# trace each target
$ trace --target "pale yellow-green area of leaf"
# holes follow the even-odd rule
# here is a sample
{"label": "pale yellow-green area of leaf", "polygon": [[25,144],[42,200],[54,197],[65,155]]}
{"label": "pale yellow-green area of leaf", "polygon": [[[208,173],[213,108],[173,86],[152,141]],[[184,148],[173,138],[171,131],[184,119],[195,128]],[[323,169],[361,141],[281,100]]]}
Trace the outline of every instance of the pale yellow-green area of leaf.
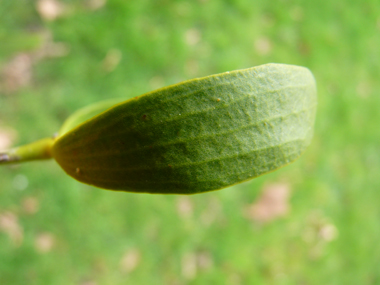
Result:
{"label": "pale yellow-green area of leaf", "polygon": [[121,101],[120,99],[109,99],[111,100],[107,100],[99,102],[83,108],[75,112],[68,118],[66,120],[59,131],[58,135],[61,136],[63,135],[72,129],[78,126],[88,120],[105,111],[115,105]]}

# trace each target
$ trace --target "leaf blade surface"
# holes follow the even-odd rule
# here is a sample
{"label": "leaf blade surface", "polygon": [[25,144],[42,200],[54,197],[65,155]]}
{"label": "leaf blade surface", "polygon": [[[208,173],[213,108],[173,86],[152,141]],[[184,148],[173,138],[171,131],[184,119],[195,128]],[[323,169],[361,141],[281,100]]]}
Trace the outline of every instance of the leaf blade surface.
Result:
{"label": "leaf blade surface", "polygon": [[268,64],[252,68],[224,73],[187,81],[158,90],[117,105],[60,137],[53,147],[53,156],[68,174],[80,181],[103,188],[136,192],[192,194],[223,188],[258,176],[276,169],[293,161],[305,150],[312,137],[316,106],[316,90],[314,78],[308,69],[296,66],[279,64]]}

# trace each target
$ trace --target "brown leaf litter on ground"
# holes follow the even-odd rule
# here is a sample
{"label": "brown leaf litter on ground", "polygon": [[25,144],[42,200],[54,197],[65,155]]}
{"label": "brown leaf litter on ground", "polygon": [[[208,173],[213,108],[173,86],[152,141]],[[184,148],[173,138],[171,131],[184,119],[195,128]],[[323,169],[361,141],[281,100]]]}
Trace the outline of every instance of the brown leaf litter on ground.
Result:
{"label": "brown leaf litter on ground", "polygon": [[124,273],[129,273],[133,271],[137,268],[140,263],[141,259],[141,254],[139,250],[135,248],[131,248],[133,249],[129,249],[122,257],[119,264],[120,270]]}
{"label": "brown leaf litter on ground", "polygon": [[188,252],[183,255],[181,261],[181,270],[182,276],[189,280],[194,279],[197,275],[199,271],[204,271],[210,269],[214,264],[214,262],[210,252],[206,251],[201,251],[197,252]]}
{"label": "brown leaf litter on ground", "polygon": [[8,149],[13,145],[17,137],[17,133],[14,129],[8,128],[4,128],[0,127],[0,151]]}
{"label": "brown leaf litter on ground", "polygon": [[18,217],[13,213],[11,212],[4,212],[0,214],[0,231],[1,231],[8,235],[8,236],[15,246],[18,247],[22,245],[23,240],[24,236],[24,232],[22,227],[19,223]]}
{"label": "brown leaf litter on ground", "polygon": [[29,215],[33,215],[36,214],[39,210],[39,201],[36,197],[28,196],[30,197],[25,197],[22,201],[22,207],[25,213]]}
{"label": "brown leaf litter on ground", "polygon": [[7,94],[11,94],[22,88],[30,85],[33,78],[33,65],[46,58],[53,58],[66,56],[69,52],[69,47],[67,44],[59,42],[54,42],[51,33],[48,31],[42,31],[40,33],[42,45],[34,51],[30,52],[23,52],[19,53],[14,56],[0,68],[0,92]]}
{"label": "brown leaf litter on ground", "polygon": [[38,12],[42,19],[49,21],[53,21],[60,17],[64,14],[67,9],[65,5],[61,2],[56,0],[38,0],[36,4],[36,8]]}
{"label": "brown leaf litter on ground", "polygon": [[34,242],[35,249],[40,253],[47,253],[51,251],[55,244],[55,238],[53,234],[46,232],[45,232],[37,235]]}
{"label": "brown leaf litter on ground", "polygon": [[267,185],[263,188],[261,196],[253,203],[244,209],[244,215],[249,219],[261,223],[267,223],[284,216],[289,212],[289,207],[290,185],[283,183],[275,183]]}

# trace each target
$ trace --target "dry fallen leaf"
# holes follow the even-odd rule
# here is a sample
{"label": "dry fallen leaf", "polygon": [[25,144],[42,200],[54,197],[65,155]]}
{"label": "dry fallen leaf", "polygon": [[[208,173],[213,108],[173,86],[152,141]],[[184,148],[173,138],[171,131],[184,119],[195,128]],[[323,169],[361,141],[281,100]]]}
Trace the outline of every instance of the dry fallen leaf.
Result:
{"label": "dry fallen leaf", "polygon": [[0,150],[5,150],[10,148],[13,144],[17,136],[17,132],[15,130],[8,128],[0,128]]}
{"label": "dry fallen leaf", "polygon": [[322,241],[323,242],[330,242],[334,240],[338,237],[338,230],[334,224],[320,211],[314,210],[309,215],[307,218],[307,225],[304,230],[303,237],[304,241],[310,243],[314,243]]}
{"label": "dry fallen leaf", "polygon": [[334,224],[326,224],[322,226],[319,231],[319,235],[324,241],[329,242],[330,242],[337,238],[338,234],[338,231]]}
{"label": "dry fallen leaf", "polygon": [[46,20],[51,21],[52,21],[63,15],[65,11],[65,7],[64,7],[63,3],[60,2],[56,0],[40,0],[37,2],[37,6],[36,8],[41,17]]}
{"label": "dry fallen leaf", "polygon": [[183,277],[185,277],[187,279],[194,279],[197,273],[197,256],[193,253],[188,253],[184,255],[183,255],[181,263],[181,270]]}
{"label": "dry fallen leaf", "polygon": [[55,239],[53,235],[54,234],[49,233],[45,232],[47,233],[40,233],[35,239],[35,243],[34,243],[36,250],[40,253],[46,253],[50,251],[53,247],[55,243]]}
{"label": "dry fallen leaf", "polygon": [[304,242],[308,245],[309,249],[309,254],[312,259],[319,259],[327,253],[326,249],[326,245],[334,240],[338,238],[339,233],[337,228],[323,212],[319,210],[312,210],[306,218],[305,222],[301,236]]}
{"label": "dry fallen leaf", "polygon": [[290,191],[289,186],[286,184],[277,183],[279,184],[271,184],[266,186],[263,190],[261,195],[256,202],[248,206],[245,210],[245,216],[250,219],[258,222],[265,223],[269,222],[279,217],[285,216],[289,210],[289,206],[288,202]]}
{"label": "dry fallen leaf", "polygon": [[69,45],[66,44],[61,42],[53,42],[51,39],[46,41],[42,47],[34,53],[33,58],[36,61],[38,61],[45,58],[54,58],[63,57],[69,54],[70,49]]}
{"label": "dry fallen leaf", "polygon": [[18,221],[18,217],[13,213],[9,212],[5,212],[1,214],[0,215],[0,230],[6,233],[14,244],[15,246],[19,246],[22,244],[24,235],[23,234],[23,229],[20,225]]}
{"label": "dry fallen leaf", "polygon": [[92,10],[96,10],[101,8],[104,7],[107,1],[105,0],[87,0],[86,3],[85,3],[88,8]]}
{"label": "dry fallen leaf", "polygon": [[141,255],[139,250],[137,249],[130,249],[124,254],[120,261],[120,270],[125,273],[129,273],[135,270],[139,264],[141,259]]}
{"label": "dry fallen leaf", "polygon": [[2,88],[6,93],[10,93],[15,91],[22,87],[24,87],[30,84],[32,76],[31,68],[32,66],[32,60],[30,55],[25,53],[20,53],[14,57],[2,68],[1,73],[1,82]]}
{"label": "dry fallen leaf", "polygon": [[195,278],[199,270],[206,270],[210,269],[213,265],[213,260],[211,255],[210,252],[206,251],[201,251],[196,253],[192,252],[187,253],[182,256],[181,264],[181,268],[182,276],[190,280]]}
{"label": "dry fallen leaf", "polygon": [[33,197],[27,197],[23,199],[22,204],[23,208],[26,213],[31,215],[37,213],[39,209],[39,202],[37,198]]}
{"label": "dry fallen leaf", "polygon": [[42,44],[34,51],[27,53],[19,53],[9,60],[0,70],[0,91],[10,94],[16,91],[23,87],[27,87],[31,84],[33,76],[32,69],[33,65],[45,58],[49,58],[62,57],[68,55],[70,48],[67,44],[60,42],[53,42],[51,33],[47,31],[43,31],[39,33],[40,35]]}
{"label": "dry fallen leaf", "polygon": [[202,251],[198,253],[197,254],[197,263],[199,268],[203,270],[206,270],[212,267],[213,265],[213,260],[211,255],[210,252],[206,251]]}

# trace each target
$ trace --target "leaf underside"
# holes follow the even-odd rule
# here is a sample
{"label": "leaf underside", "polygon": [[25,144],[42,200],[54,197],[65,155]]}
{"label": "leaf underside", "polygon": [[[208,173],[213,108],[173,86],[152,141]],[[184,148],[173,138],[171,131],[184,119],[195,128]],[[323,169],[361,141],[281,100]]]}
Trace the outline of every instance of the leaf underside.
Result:
{"label": "leaf underside", "polygon": [[316,89],[314,77],[308,69],[297,66],[278,64],[268,64],[252,68],[225,73],[187,81],[161,89],[127,101],[112,108],[68,132],[57,140],[52,149],[53,156],[67,173],[82,182],[102,188],[135,192],[191,194],[219,189],[250,179],[274,170],[291,162],[301,155],[311,141],[316,110]]}

